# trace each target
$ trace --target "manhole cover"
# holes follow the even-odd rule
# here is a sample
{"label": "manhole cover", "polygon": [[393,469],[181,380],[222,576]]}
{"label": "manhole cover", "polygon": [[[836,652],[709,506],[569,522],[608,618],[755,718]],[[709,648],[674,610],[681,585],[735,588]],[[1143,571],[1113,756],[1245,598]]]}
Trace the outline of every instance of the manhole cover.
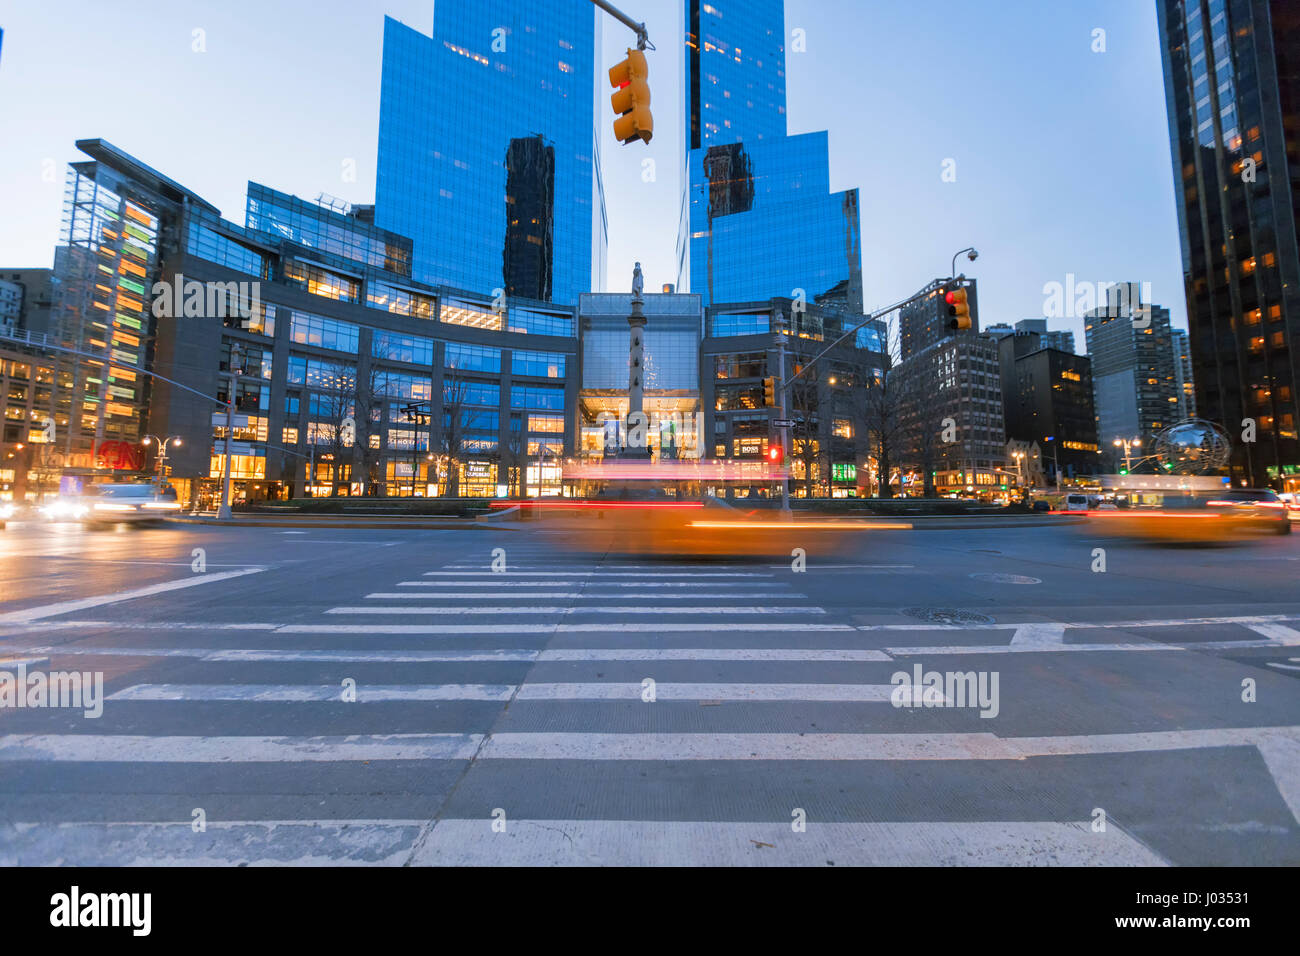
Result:
{"label": "manhole cover", "polygon": [[956,624],[971,625],[990,624],[994,623],[994,619],[987,615],[972,611],[954,608],[930,607],[908,607],[901,610],[902,614],[928,623],[941,624]]}
{"label": "manhole cover", "polygon": [[1027,585],[1042,583],[1041,579],[1035,577],[1004,573],[989,573],[971,573],[970,578],[994,583]]}

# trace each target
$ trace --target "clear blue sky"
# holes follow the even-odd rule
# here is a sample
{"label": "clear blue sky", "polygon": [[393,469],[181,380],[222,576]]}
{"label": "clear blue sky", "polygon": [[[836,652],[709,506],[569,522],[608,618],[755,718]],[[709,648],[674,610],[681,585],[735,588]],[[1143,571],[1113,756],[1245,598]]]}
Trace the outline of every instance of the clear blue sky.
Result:
{"label": "clear blue sky", "polygon": [[[804,29],[808,51],[787,54],[789,132],[829,129],[832,189],[861,189],[864,283],[868,307],[894,301],[947,271],[953,251],[974,244],[982,255],[967,271],[979,279],[982,325],[1041,315],[1044,283],[1067,279],[1149,281],[1156,302],[1170,307],[1176,325],[1187,325],[1154,2],[1139,0],[786,0],[786,30]],[[58,235],[64,172],[78,138],[104,137],[205,197],[240,223],[249,179],[307,197],[323,192],[355,202],[373,202],[382,23],[385,13],[428,32],[434,5],[426,0],[221,0],[212,3],[175,0],[27,0],[4,5],[0,92],[6,141],[0,157],[0,267],[49,265]],[[659,51],[650,55],[657,137],[650,145],[619,146],[603,122],[611,287],[626,287],[634,258],[642,261],[648,289],[674,280],[681,157],[679,0],[622,0],[621,7],[646,22]],[[615,63],[632,34],[606,19],[603,65]],[[941,163],[956,159],[957,182],[941,181]],[[656,181],[642,182],[642,159],[656,160]],[[1091,52],[1096,28],[1106,30],[1106,53]],[[205,30],[206,53],[192,52],[194,29]],[[356,181],[343,180],[347,159],[355,160]],[[1082,323],[1065,322],[1075,330],[1082,351]]]}

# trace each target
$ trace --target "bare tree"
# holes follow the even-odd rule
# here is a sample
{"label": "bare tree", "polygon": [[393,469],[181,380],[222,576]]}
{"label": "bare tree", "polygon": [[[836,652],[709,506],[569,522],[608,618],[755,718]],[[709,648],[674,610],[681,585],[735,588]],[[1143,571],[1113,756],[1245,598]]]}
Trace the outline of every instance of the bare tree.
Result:
{"label": "bare tree", "polygon": [[385,374],[376,361],[390,358],[389,353],[372,355],[363,372],[357,375],[354,390],[354,405],[356,413],[356,430],[357,456],[364,481],[363,495],[382,494],[387,484],[380,480],[380,463],[387,445],[382,425],[382,410],[387,394],[387,384]]}
{"label": "bare tree", "polygon": [[901,406],[903,453],[907,462],[923,474],[923,497],[937,497],[934,475],[939,463],[947,459],[944,438],[947,407],[940,397],[940,390],[930,376],[931,367],[921,362],[898,369],[899,380],[898,399]]}
{"label": "bare tree", "polygon": [[443,374],[443,389],[442,419],[439,429],[439,447],[446,459],[447,477],[446,493],[448,497],[459,497],[459,468],[467,431],[472,424],[469,417],[472,413],[468,406],[469,384],[457,369],[450,368]]}
{"label": "bare tree", "polygon": [[311,438],[323,437],[331,457],[331,496],[337,496],[340,483],[349,477],[343,470],[345,449],[351,451],[356,439],[355,403],[356,369],[347,363],[335,361],[324,365],[314,396],[319,416],[315,424],[318,434]]}
{"label": "bare tree", "polygon": [[816,379],[818,370],[813,367],[792,382],[789,391],[789,399],[795,424],[790,430],[792,448],[787,450],[791,458],[800,462],[803,466],[805,497],[810,498],[814,497],[820,477],[819,464],[821,455],[818,383]]}
{"label": "bare tree", "polygon": [[[526,497],[525,481],[529,459],[527,435],[523,425],[522,416],[512,415],[506,434],[506,442],[501,451],[501,459],[507,469],[507,481],[511,496]],[[521,427],[515,428],[516,423]]]}
{"label": "bare tree", "polygon": [[891,362],[887,354],[884,358],[885,367],[875,370],[863,386],[853,390],[853,414],[864,441],[867,457],[875,459],[877,472],[877,497],[888,498],[893,496],[891,477],[893,466],[901,458],[905,432],[900,397],[901,386],[898,377],[890,372]]}

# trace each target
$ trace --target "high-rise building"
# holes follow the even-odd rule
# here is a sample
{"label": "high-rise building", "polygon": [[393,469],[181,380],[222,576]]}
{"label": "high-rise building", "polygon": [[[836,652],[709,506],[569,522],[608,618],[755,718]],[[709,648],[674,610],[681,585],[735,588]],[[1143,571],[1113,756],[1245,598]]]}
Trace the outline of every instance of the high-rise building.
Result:
{"label": "high-rise building", "polygon": [[1180,391],[1177,382],[1174,344],[1168,309],[1120,295],[1117,287],[1107,291],[1108,304],[1084,315],[1087,350],[1091,359],[1098,435],[1103,447],[1117,440],[1140,438],[1145,443],[1156,433],[1178,421],[1181,416]]}
{"label": "high-rise building", "polygon": [[83,140],[76,143],[92,160],[70,164],[65,192],[62,244],[56,249],[54,269],[58,287],[49,322],[50,339],[69,351],[60,353],[53,397],[54,444],[63,457],[63,467],[91,472],[124,464],[144,435],[153,381],[131,369],[147,368],[154,349],[155,322],[150,305],[155,282],[161,277],[164,248],[176,244],[184,208],[216,209],[160,173],[101,140]]}
{"label": "high-rise building", "polygon": [[1189,334],[1186,330],[1175,328],[1171,330],[1175,361],[1175,381],[1180,399],[1179,405],[1181,418],[1196,418],[1195,383]]}
{"label": "high-rise building", "polygon": [[828,140],[826,131],[787,136],[783,0],[683,0],[685,35],[684,117],[686,165],[678,240],[678,286],[702,295],[705,305],[786,297],[813,304],[837,305],[859,314],[862,310],[861,244],[858,190],[830,192]]}
{"label": "high-rise building", "polygon": [[923,290],[924,295],[899,308],[899,338],[902,360],[906,359],[945,339],[959,334],[957,330],[948,328],[951,321],[945,299],[945,292],[960,288],[966,291],[971,323],[970,333],[978,333],[980,329],[978,311],[977,283],[975,279],[954,280],[936,279]]}
{"label": "high-rise building", "polygon": [[595,118],[604,85],[595,83],[596,53],[600,46],[599,10],[580,0],[438,0],[431,36],[391,19],[385,19],[374,223],[415,243],[411,277],[425,284],[450,286],[483,296],[496,290],[574,306],[580,293],[603,288],[607,234]]}
{"label": "high-rise building", "polygon": [[986,335],[965,333],[937,340],[907,356],[888,373],[899,404],[899,413],[906,463],[920,473],[913,484],[945,492],[970,493],[989,492],[1006,482],[1007,462],[998,338]]}
{"label": "high-rise building", "polygon": [[1300,486],[1300,255],[1296,224],[1300,191],[1300,4],[1283,0],[1158,0],[1157,4],[1185,281],[1197,414],[1224,426],[1230,435],[1240,435],[1247,418],[1255,422],[1257,441],[1233,443],[1232,475],[1253,485]]}
{"label": "high-rise building", "polygon": [[1032,330],[1020,330],[999,339],[999,356],[1005,428],[1008,439],[1040,447],[1042,465],[1052,472],[1059,468],[1063,475],[1070,477],[1097,474],[1101,467],[1094,406],[1091,359],[1048,344],[1048,337]]}
{"label": "high-rise building", "polygon": [[[881,353],[883,324],[875,321],[827,350],[863,318],[835,306],[810,305],[800,310],[789,296],[756,302],[717,304],[706,310],[700,374],[707,457],[761,462],[774,445],[788,444],[781,453],[791,472],[791,495],[849,497],[871,486],[868,437],[872,410],[871,390],[885,374],[889,360]],[[789,379],[785,413],[795,424],[784,428],[774,423],[781,418],[780,395],[775,406],[765,405],[764,378]]]}

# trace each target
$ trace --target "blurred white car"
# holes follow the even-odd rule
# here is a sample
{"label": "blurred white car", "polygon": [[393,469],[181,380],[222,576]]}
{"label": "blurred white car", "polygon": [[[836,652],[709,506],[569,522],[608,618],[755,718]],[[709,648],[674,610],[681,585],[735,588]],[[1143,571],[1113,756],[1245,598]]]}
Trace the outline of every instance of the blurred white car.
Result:
{"label": "blurred white car", "polygon": [[80,521],[90,525],[104,525],[127,521],[132,522],[158,520],[181,509],[175,489],[167,484],[161,487],[144,483],[103,483],[86,487],[79,496],[62,495],[41,510],[48,519],[54,521]]}
{"label": "blurred white car", "polygon": [[39,513],[49,521],[78,521],[87,514],[88,510],[81,496],[77,495],[62,494],[38,508]]}
{"label": "blurred white car", "polygon": [[16,512],[16,506],[10,501],[0,501],[0,529],[3,529],[7,520],[13,517]]}

